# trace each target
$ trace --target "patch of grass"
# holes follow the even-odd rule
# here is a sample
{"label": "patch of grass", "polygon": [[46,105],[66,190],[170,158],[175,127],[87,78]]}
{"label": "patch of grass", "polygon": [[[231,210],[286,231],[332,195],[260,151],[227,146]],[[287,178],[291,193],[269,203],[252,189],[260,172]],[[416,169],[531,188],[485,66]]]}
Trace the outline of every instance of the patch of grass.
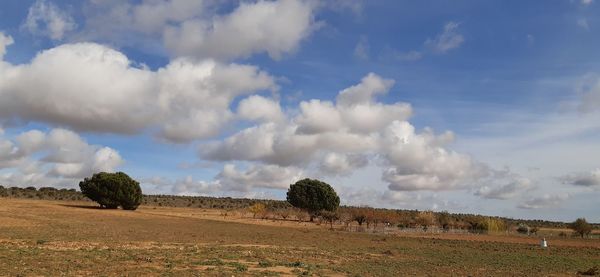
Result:
{"label": "patch of grass", "polygon": [[259,261],[258,263],[258,267],[264,268],[268,267],[272,267],[273,265],[273,263],[269,261]]}
{"label": "patch of grass", "polygon": [[220,259],[218,258],[213,258],[211,259],[205,260],[198,263],[200,265],[218,266],[224,266],[226,263]]}
{"label": "patch of grass", "polygon": [[248,271],[248,267],[247,265],[236,262],[232,262],[231,264],[230,262],[230,266],[234,267],[236,271],[240,272],[244,272]]}

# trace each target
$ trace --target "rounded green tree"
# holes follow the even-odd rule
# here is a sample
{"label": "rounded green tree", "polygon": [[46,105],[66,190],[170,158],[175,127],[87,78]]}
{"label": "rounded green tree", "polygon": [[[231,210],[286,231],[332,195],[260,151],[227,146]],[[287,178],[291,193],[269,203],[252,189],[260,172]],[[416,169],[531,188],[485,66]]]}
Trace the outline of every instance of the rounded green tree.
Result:
{"label": "rounded green tree", "polygon": [[140,204],[142,200],[142,192],[138,182],[129,177],[128,175],[122,172],[112,173],[101,172],[95,174],[90,178],[86,178],[79,183],[80,189],[85,196],[98,203],[104,208],[114,209],[120,206],[126,210],[135,210]]}
{"label": "rounded green tree", "polygon": [[327,211],[332,212],[336,211],[339,206],[340,200],[334,189],[328,184],[318,180],[306,178],[291,185],[287,193],[287,201],[293,206],[307,211],[310,215],[311,222],[320,211]]}

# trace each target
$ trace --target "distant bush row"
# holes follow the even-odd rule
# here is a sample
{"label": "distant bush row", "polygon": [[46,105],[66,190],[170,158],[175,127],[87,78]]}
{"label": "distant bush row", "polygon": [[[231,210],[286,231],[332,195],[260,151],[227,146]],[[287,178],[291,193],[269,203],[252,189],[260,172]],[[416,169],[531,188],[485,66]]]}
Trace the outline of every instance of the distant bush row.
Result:
{"label": "distant bush row", "polygon": [[[421,228],[438,227],[445,230],[456,229],[477,232],[500,232],[506,230],[515,230],[522,233],[533,234],[541,227],[550,228],[570,228],[568,223],[539,220],[522,220],[499,217],[491,217],[469,214],[456,214],[445,212],[440,212],[409,210],[398,210],[363,207],[349,207],[341,206],[335,214],[318,214],[314,211],[313,216],[326,217],[325,221],[333,220],[344,223],[355,222],[361,226],[369,228],[387,225],[405,228]],[[264,210],[254,214],[258,217],[276,217],[282,219],[295,218],[310,219],[310,214],[293,208],[288,201],[221,197],[192,196],[154,195],[144,195],[141,201],[141,205],[152,206],[177,207],[189,207],[207,209],[219,209],[227,211],[245,210],[258,203],[264,205]],[[81,201],[90,201],[82,193],[74,189],[58,189],[50,187],[43,187],[39,188],[33,187],[22,188],[18,187],[6,187],[0,185],[0,197],[26,198],[31,199]],[[600,224],[589,224],[593,228],[600,228]]]}

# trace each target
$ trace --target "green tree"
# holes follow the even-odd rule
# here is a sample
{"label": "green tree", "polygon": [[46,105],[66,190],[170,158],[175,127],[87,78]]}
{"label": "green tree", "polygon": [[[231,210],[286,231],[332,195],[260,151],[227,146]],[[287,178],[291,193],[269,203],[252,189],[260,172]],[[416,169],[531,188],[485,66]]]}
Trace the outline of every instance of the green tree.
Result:
{"label": "green tree", "polygon": [[287,193],[287,201],[293,206],[307,211],[310,215],[310,221],[313,221],[314,217],[317,216],[320,211],[328,211],[332,212],[336,211],[339,206],[340,200],[334,189],[328,184],[318,180],[306,178],[291,185]]}
{"label": "green tree", "polygon": [[577,220],[570,224],[570,228],[572,229],[583,238],[585,235],[589,235],[590,234],[592,230],[592,226],[589,224],[585,218],[578,218]]}
{"label": "green tree", "polygon": [[112,173],[101,172],[95,174],[90,178],[86,178],[79,183],[80,189],[85,196],[98,203],[104,208],[115,209],[120,206],[126,210],[135,210],[140,204],[142,200],[142,192],[138,182],[129,177],[128,175],[122,172]]}

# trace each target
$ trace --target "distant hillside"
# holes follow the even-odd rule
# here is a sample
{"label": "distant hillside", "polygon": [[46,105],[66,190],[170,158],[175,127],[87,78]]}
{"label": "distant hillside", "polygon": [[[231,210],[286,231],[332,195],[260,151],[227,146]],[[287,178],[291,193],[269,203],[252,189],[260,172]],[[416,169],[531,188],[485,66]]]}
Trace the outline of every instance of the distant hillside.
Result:
{"label": "distant hillside", "polygon": [[[276,200],[263,200],[242,198],[220,197],[192,196],[156,195],[144,195],[142,205],[151,206],[178,207],[195,207],[205,209],[215,209],[234,210],[245,209],[257,203],[263,203],[268,209],[273,211],[292,208],[286,201]],[[0,186],[0,197],[24,198],[33,199],[75,201],[90,201],[81,192],[74,189],[58,189],[51,187],[43,187],[38,189],[34,187],[21,188],[19,187],[8,187]],[[508,226],[516,226],[520,224],[524,224],[531,227],[560,228],[565,228],[568,224],[563,222],[540,220],[528,220],[499,217],[492,217],[470,214],[456,214],[441,212],[434,212],[435,218],[449,217],[451,221],[465,225],[480,221],[485,218],[492,218],[504,220]],[[378,213],[393,213],[404,218],[417,218],[420,212],[416,210],[377,209],[365,207],[342,207],[342,209],[363,209],[371,211],[373,214]],[[600,229],[600,224],[594,223],[594,228]]]}

